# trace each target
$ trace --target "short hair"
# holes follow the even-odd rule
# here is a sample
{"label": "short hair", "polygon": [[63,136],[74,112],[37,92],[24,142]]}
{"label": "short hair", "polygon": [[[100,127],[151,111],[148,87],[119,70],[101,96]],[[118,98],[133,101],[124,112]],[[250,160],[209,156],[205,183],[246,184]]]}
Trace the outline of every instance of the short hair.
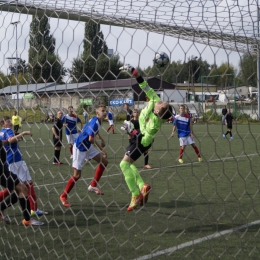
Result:
{"label": "short hair", "polygon": [[96,111],[100,108],[104,108],[102,107],[106,108],[106,105],[101,104],[96,106]]}
{"label": "short hair", "polygon": [[171,105],[169,104],[168,103],[166,108],[162,108],[161,113],[162,114],[161,118],[163,119],[167,119],[171,117],[173,113],[173,110]]}
{"label": "short hair", "polygon": [[4,124],[6,120],[10,120],[10,117],[8,116],[3,116],[3,117],[0,122],[1,125]]}
{"label": "short hair", "polygon": [[73,110],[73,106],[71,105],[67,107],[69,108],[67,109],[72,108]]}

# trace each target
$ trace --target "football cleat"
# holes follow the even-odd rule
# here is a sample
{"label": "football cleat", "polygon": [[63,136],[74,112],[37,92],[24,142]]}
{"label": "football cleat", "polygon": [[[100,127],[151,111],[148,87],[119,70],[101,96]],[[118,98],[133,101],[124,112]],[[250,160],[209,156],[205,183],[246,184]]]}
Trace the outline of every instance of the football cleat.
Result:
{"label": "football cleat", "polygon": [[144,184],[144,185],[141,190],[142,197],[143,197],[140,203],[141,207],[142,206],[147,203],[149,194],[151,189],[151,186],[148,184]]}
{"label": "football cleat", "polygon": [[230,140],[234,140],[234,139],[233,135],[231,138],[230,136]]}
{"label": "football cleat", "polygon": [[23,225],[26,226],[40,226],[44,225],[44,222],[39,221],[32,218],[31,219],[27,221],[24,219],[22,222]]}
{"label": "football cleat", "polygon": [[178,160],[180,164],[183,164],[183,161],[184,160],[180,159]]}
{"label": "football cleat", "polygon": [[141,192],[138,196],[134,197],[132,197],[130,204],[127,209],[127,211],[131,211],[137,207],[139,205],[143,198],[142,194]]}
{"label": "football cleat", "polygon": [[90,185],[89,184],[88,191],[96,193],[98,195],[104,195],[104,193],[96,187],[94,187]]}
{"label": "football cleat", "polygon": [[3,212],[0,212],[0,221],[2,221],[6,223],[6,224],[10,224],[11,222],[9,218],[5,215],[4,214]]}
{"label": "football cleat", "polygon": [[38,209],[35,211],[31,210],[31,216],[33,217],[37,216],[48,215],[48,212],[46,212]]}
{"label": "football cleat", "polygon": [[225,134],[221,135],[224,137],[222,138],[226,138],[226,135]]}
{"label": "football cleat", "polygon": [[67,197],[65,197],[61,195],[60,196],[60,200],[64,207],[71,207],[71,204],[67,201]]}
{"label": "football cleat", "polygon": [[202,162],[202,158],[200,157],[198,157],[198,161],[201,162]]}

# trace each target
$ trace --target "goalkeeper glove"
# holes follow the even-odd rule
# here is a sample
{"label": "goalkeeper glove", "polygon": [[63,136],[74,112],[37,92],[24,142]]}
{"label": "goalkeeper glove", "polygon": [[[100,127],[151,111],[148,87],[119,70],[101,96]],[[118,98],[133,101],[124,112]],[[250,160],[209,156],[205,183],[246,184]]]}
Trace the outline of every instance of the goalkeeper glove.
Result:
{"label": "goalkeeper glove", "polygon": [[121,129],[126,131],[127,133],[133,136],[134,134],[135,136],[137,132],[138,131],[134,129],[134,126],[132,122],[125,120],[122,126],[121,125]]}
{"label": "goalkeeper glove", "polygon": [[134,77],[138,72],[133,66],[129,64],[127,64],[123,65],[123,66],[119,68],[119,70],[126,71],[130,72]]}

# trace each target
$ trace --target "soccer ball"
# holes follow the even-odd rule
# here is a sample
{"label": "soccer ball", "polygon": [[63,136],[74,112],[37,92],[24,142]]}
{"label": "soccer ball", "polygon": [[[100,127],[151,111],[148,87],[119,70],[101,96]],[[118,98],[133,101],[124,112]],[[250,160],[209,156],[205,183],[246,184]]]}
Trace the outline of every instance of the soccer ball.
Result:
{"label": "soccer ball", "polygon": [[167,54],[164,52],[157,52],[156,51],[155,56],[153,61],[155,65],[159,68],[166,66],[169,62],[169,58]]}

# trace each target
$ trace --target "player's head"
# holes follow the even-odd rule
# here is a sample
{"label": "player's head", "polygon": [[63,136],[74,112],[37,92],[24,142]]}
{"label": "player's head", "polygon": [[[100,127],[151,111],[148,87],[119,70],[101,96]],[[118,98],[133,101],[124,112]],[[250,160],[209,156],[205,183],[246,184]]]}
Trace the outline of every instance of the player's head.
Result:
{"label": "player's head", "polygon": [[68,106],[68,111],[69,113],[73,113],[73,106]]}
{"label": "player's head", "polygon": [[154,113],[162,119],[167,119],[171,117],[172,115],[172,106],[167,103],[168,102],[159,101],[155,103],[154,109]]}
{"label": "player's head", "polygon": [[17,111],[14,111],[13,114],[16,115],[17,115]]}
{"label": "player's head", "polygon": [[138,118],[139,114],[139,113],[138,109],[133,109],[133,117]]}
{"label": "player's head", "polygon": [[99,120],[100,118],[101,120],[105,118],[107,114],[107,111],[106,106],[101,104],[102,105],[98,105],[96,108],[96,114]]}
{"label": "player's head", "polygon": [[185,112],[185,105],[181,104],[179,107],[179,110],[180,114],[184,114]]}
{"label": "player's head", "polygon": [[129,103],[124,103],[124,107],[127,111],[129,108]]}
{"label": "player's head", "polygon": [[12,128],[13,124],[12,126],[12,122],[9,116],[4,116],[1,120],[0,122],[1,126],[1,127],[8,128]]}
{"label": "player's head", "polygon": [[57,118],[61,119],[63,115],[63,112],[60,110],[58,110],[57,113]]}

